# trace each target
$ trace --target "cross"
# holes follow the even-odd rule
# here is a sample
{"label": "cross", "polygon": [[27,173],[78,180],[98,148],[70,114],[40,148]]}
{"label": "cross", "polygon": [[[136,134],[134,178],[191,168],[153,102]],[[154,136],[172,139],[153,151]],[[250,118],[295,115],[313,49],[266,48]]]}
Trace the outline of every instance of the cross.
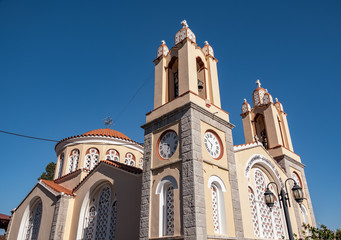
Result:
{"label": "cross", "polygon": [[257,143],[259,142],[259,138],[256,134],[254,137],[254,138]]}
{"label": "cross", "polygon": [[161,40],[162,45],[163,44],[165,44],[167,43],[163,40]]}
{"label": "cross", "polygon": [[257,80],[256,83],[259,89],[260,86],[261,88],[261,84],[259,80]]}
{"label": "cross", "polygon": [[108,128],[112,125],[113,125],[113,122],[110,116],[109,116],[105,119],[104,120],[104,126],[105,124],[107,129]]}

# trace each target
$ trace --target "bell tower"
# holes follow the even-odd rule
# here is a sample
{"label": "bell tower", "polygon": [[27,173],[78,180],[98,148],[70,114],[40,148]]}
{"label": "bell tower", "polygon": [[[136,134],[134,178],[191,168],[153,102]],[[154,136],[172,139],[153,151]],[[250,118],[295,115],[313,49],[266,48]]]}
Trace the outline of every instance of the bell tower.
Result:
{"label": "bell tower", "polygon": [[206,41],[203,47],[199,47],[196,42],[196,36],[189,27],[186,21],[182,21],[182,27],[175,35],[175,44],[170,50],[163,40],[158,48],[155,62],[154,110],[146,114],[146,123],[141,127],[145,130],[144,145],[144,168],[142,180],[140,231],[140,239],[171,237],[178,237],[182,239],[207,239],[207,236],[223,236],[241,239],[243,235],[235,163],[233,150],[232,131],[233,126],[229,121],[229,115],[221,107],[217,68],[217,63],[212,46]]}

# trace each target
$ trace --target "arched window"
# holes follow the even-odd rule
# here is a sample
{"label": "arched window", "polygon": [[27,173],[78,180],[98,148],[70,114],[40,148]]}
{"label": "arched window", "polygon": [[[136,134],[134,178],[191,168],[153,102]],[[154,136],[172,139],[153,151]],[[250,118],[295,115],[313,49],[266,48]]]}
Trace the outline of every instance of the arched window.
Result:
{"label": "arched window", "polygon": [[[254,179],[254,189],[249,185],[249,200],[252,218],[255,237],[260,237],[266,239],[281,239],[285,235],[283,221],[282,213],[277,198],[275,198],[275,204],[271,212],[269,207],[265,203],[264,197],[264,193],[266,190],[267,181],[264,173],[260,169],[256,168],[254,171],[253,181]],[[273,186],[270,184],[270,190],[274,192]],[[252,190],[255,189],[255,192]]]}
{"label": "arched window", "polygon": [[214,228],[214,232],[218,234],[226,234],[226,216],[225,209],[223,192],[227,192],[225,186],[223,182],[219,177],[215,176],[211,176],[208,181],[208,187],[210,188],[211,196],[212,216],[213,220],[212,224]]}
{"label": "arched window", "polygon": [[135,156],[131,153],[127,153],[125,157],[125,159],[124,163],[131,166],[135,166]]}
{"label": "arched window", "polygon": [[40,199],[36,201],[31,205],[29,207],[29,214],[25,220],[24,222],[25,222],[24,234],[23,239],[28,240],[34,240],[38,239],[38,237],[40,226],[42,214],[42,202]]}
{"label": "arched window", "polygon": [[259,139],[259,140],[263,145],[265,149],[268,149],[268,140],[265,123],[264,116],[260,114],[259,114],[255,117],[255,121],[254,119],[256,133]]}
{"label": "arched window", "polygon": [[62,176],[64,161],[64,153],[63,153],[60,155],[59,166],[57,178],[60,178]]}
{"label": "arched window", "polygon": [[201,58],[199,57],[196,58],[197,76],[198,92],[199,96],[205,99],[206,99],[206,89],[205,72],[205,66]]}
{"label": "arched window", "polygon": [[179,87],[178,68],[178,58],[174,57],[173,57],[170,62],[167,69],[168,69],[168,101],[170,101],[178,97],[179,95]]}
{"label": "arched window", "polygon": [[302,216],[302,220],[304,224],[309,224],[308,217],[308,212],[306,208],[302,203],[300,206]]}
{"label": "arched window", "polygon": [[174,215],[175,211],[174,206],[174,189],[177,189],[178,187],[176,180],[171,176],[168,176],[163,178],[157,187],[156,194],[160,195],[159,200],[160,198],[159,207],[159,236],[173,236],[174,234]]}
{"label": "arched window", "polygon": [[[83,235],[82,239],[88,240],[101,239],[115,239],[116,222],[117,214],[117,200],[111,201],[111,188],[109,184],[106,184],[96,193],[92,195],[89,199],[90,201],[87,208],[86,215],[83,226]],[[82,220],[82,218],[79,219]]]}
{"label": "arched window", "polygon": [[80,153],[78,149],[73,149],[70,154],[69,159],[68,169],[68,173],[72,172],[76,170],[77,170],[78,166],[79,158]]}
{"label": "arched window", "polygon": [[143,169],[143,157],[141,157],[139,161],[139,168],[142,169]]}
{"label": "arched window", "polygon": [[91,148],[87,150],[87,153],[85,157],[84,167],[90,169],[88,170],[92,170],[97,164],[99,160],[99,153],[98,149],[95,148]]}
{"label": "arched window", "polygon": [[118,151],[117,151],[114,149],[109,149],[106,154],[105,159],[107,160],[119,162],[119,155]]}

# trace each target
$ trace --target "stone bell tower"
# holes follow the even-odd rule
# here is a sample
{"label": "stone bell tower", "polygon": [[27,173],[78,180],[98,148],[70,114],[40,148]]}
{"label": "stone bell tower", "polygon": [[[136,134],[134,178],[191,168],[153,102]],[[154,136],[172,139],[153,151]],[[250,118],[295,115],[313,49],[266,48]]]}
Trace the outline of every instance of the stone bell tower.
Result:
{"label": "stone bell tower", "polygon": [[[294,205],[295,209],[296,218],[299,221],[302,211],[309,211],[309,215],[312,216],[313,222],[315,222],[313,210],[307,183],[304,170],[305,165],[301,161],[300,156],[294,152],[287,119],[287,115],[284,111],[283,105],[275,97],[275,103],[267,89],[262,88],[259,80],[256,81],[257,87],[252,93],[253,103],[253,109],[245,98],[242,107],[242,117],[244,130],[245,142],[248,143],[255,141],[260,141],[273,158],[277,161],[286,172],[287,176],[295,179],[303,189],[306,199],[305,199],[308,209],[306,210],[299,209],[298,204]],[[298,226],[302,226],[302,222],[299,222]]]}
{"label": "stone bell tower", "polygon": [[[163,40],[157,51],[157,57],[154,61],[155,65],[155,78],[154,109],[146,115],[146,123],[141,127],[145,129],[144,148],[144,169],[142,181],[142,186],[140,228],[140,239],[179,237],[173,239],[206,239],[210,235],[228,236],[242,238],[242,228],[237,181],[236,180],[235,163],[233,151],[232,132],[233,125],[229,121],[229,114],[221,109],[217,67],[217,60],[214,56],[213,48],[206,42],[202,48],[197,45],[195,35],[188,26],[186,21],[182,21],[182,29],[175,34],[175,44],[170,50]],[[220,199],[219,207],[212,216],[212,195]]]}

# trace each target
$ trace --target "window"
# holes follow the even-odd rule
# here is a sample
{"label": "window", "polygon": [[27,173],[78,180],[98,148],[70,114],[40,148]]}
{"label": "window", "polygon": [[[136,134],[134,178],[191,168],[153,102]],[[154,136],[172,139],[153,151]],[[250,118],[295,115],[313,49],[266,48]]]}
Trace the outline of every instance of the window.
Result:
{"label": "window", "polygon": [[[271,211],[267,206],[264,199],[264,193],[266,190],[267,180],[264,173],[260,169],[256,168],[253,176],[254,188],[250,185],[248,189],[249,195],[249,200],[253,226],[255,237],[260,237],[266,239],[281,239],[285,234],[284,230],[283,219],[281,209],[277,198],[275,198],[275,204]],[[273,186],[270,184],[270,190],[274,192]]]}
{"label": "window", "polygon": [[168,102],[171,101],[179,96],[179,86],[178,67],[178,58],[174,57],[173,57],[169,63],[168,66],[167,71],[168,69]]}
{"label": "window", "polygon": [[[96,194],[94,194],[90,197],[83,226],[83,239],[89,240],[100,239],[115,239],[116,224],[117,212],[117,200],[112,201],[111,188],[109,184],[105,184]],[[81,217],[79,221],[82,221]]]}
{"label": "window", "polygon": [[64,154],[63,152],[60,156],[59,167],[58,171],[58,175],[57,178],[60,178],[62,175],[63,168],[64,162]]}
{"label": "window", "polygon": [[23,239],[28,240],[33,240],[38,239],[38,237],[40,226],[42,214],[42,201],[39,199],[29,206],[29,215],[25,217],[28,218],[23,222],[25,222],[24,233]]}
{"label": "window", "polygon": [[292,175],[292,177],[299,186],[303,189],[302,183],[299,176],[296,172],[293,172]]}
{"label": "window", "polygon": [[69,158],[68,173],[72,172],[76,170],[77,170],[78,166],[79,158],[79,150],[77,149],[73,149],[70,154]]}
{"label": "window", "polygon": [[105,159],[107,160],[119,162],[119,155],[118,151],[117,151],[114,149],[109,149],[106,154]]}
{"label": "window", "polygon": [[131,153],[127,153],[125,157],[125,159],[124,163],[131,166],[135,166],[135,156]]}
{"label": "window", "polygon": [[214,233],[219,234],[226,234],[226,228],[227,230],[226,221],[226,217],[224,201],[224,196],[223,192],[226,192],[225,184],[223,182],[219,177],[215,176],[211,176],[208,181],[208,187],[210,188],[211,198],[212,217],[213,221],[212,224],[214,232]]}
{"label": "window", "polygon": [[99,159],[99,153],[98,149],[94,148],[91,148],[87,150],[87,153],[85,157],[84,167],[90,169],[88,170],[92,170],[98,163]]}
{"label": "window", "polygon": [[178,188],[178,186],[176,181],[172,176],[168,176],[163,178],[160,182],[157,187],[156,194],[160,194],[159,201],[159,236],[173,236],[174,234],[174,216],[175,212],[174,201],[174,190]]}

